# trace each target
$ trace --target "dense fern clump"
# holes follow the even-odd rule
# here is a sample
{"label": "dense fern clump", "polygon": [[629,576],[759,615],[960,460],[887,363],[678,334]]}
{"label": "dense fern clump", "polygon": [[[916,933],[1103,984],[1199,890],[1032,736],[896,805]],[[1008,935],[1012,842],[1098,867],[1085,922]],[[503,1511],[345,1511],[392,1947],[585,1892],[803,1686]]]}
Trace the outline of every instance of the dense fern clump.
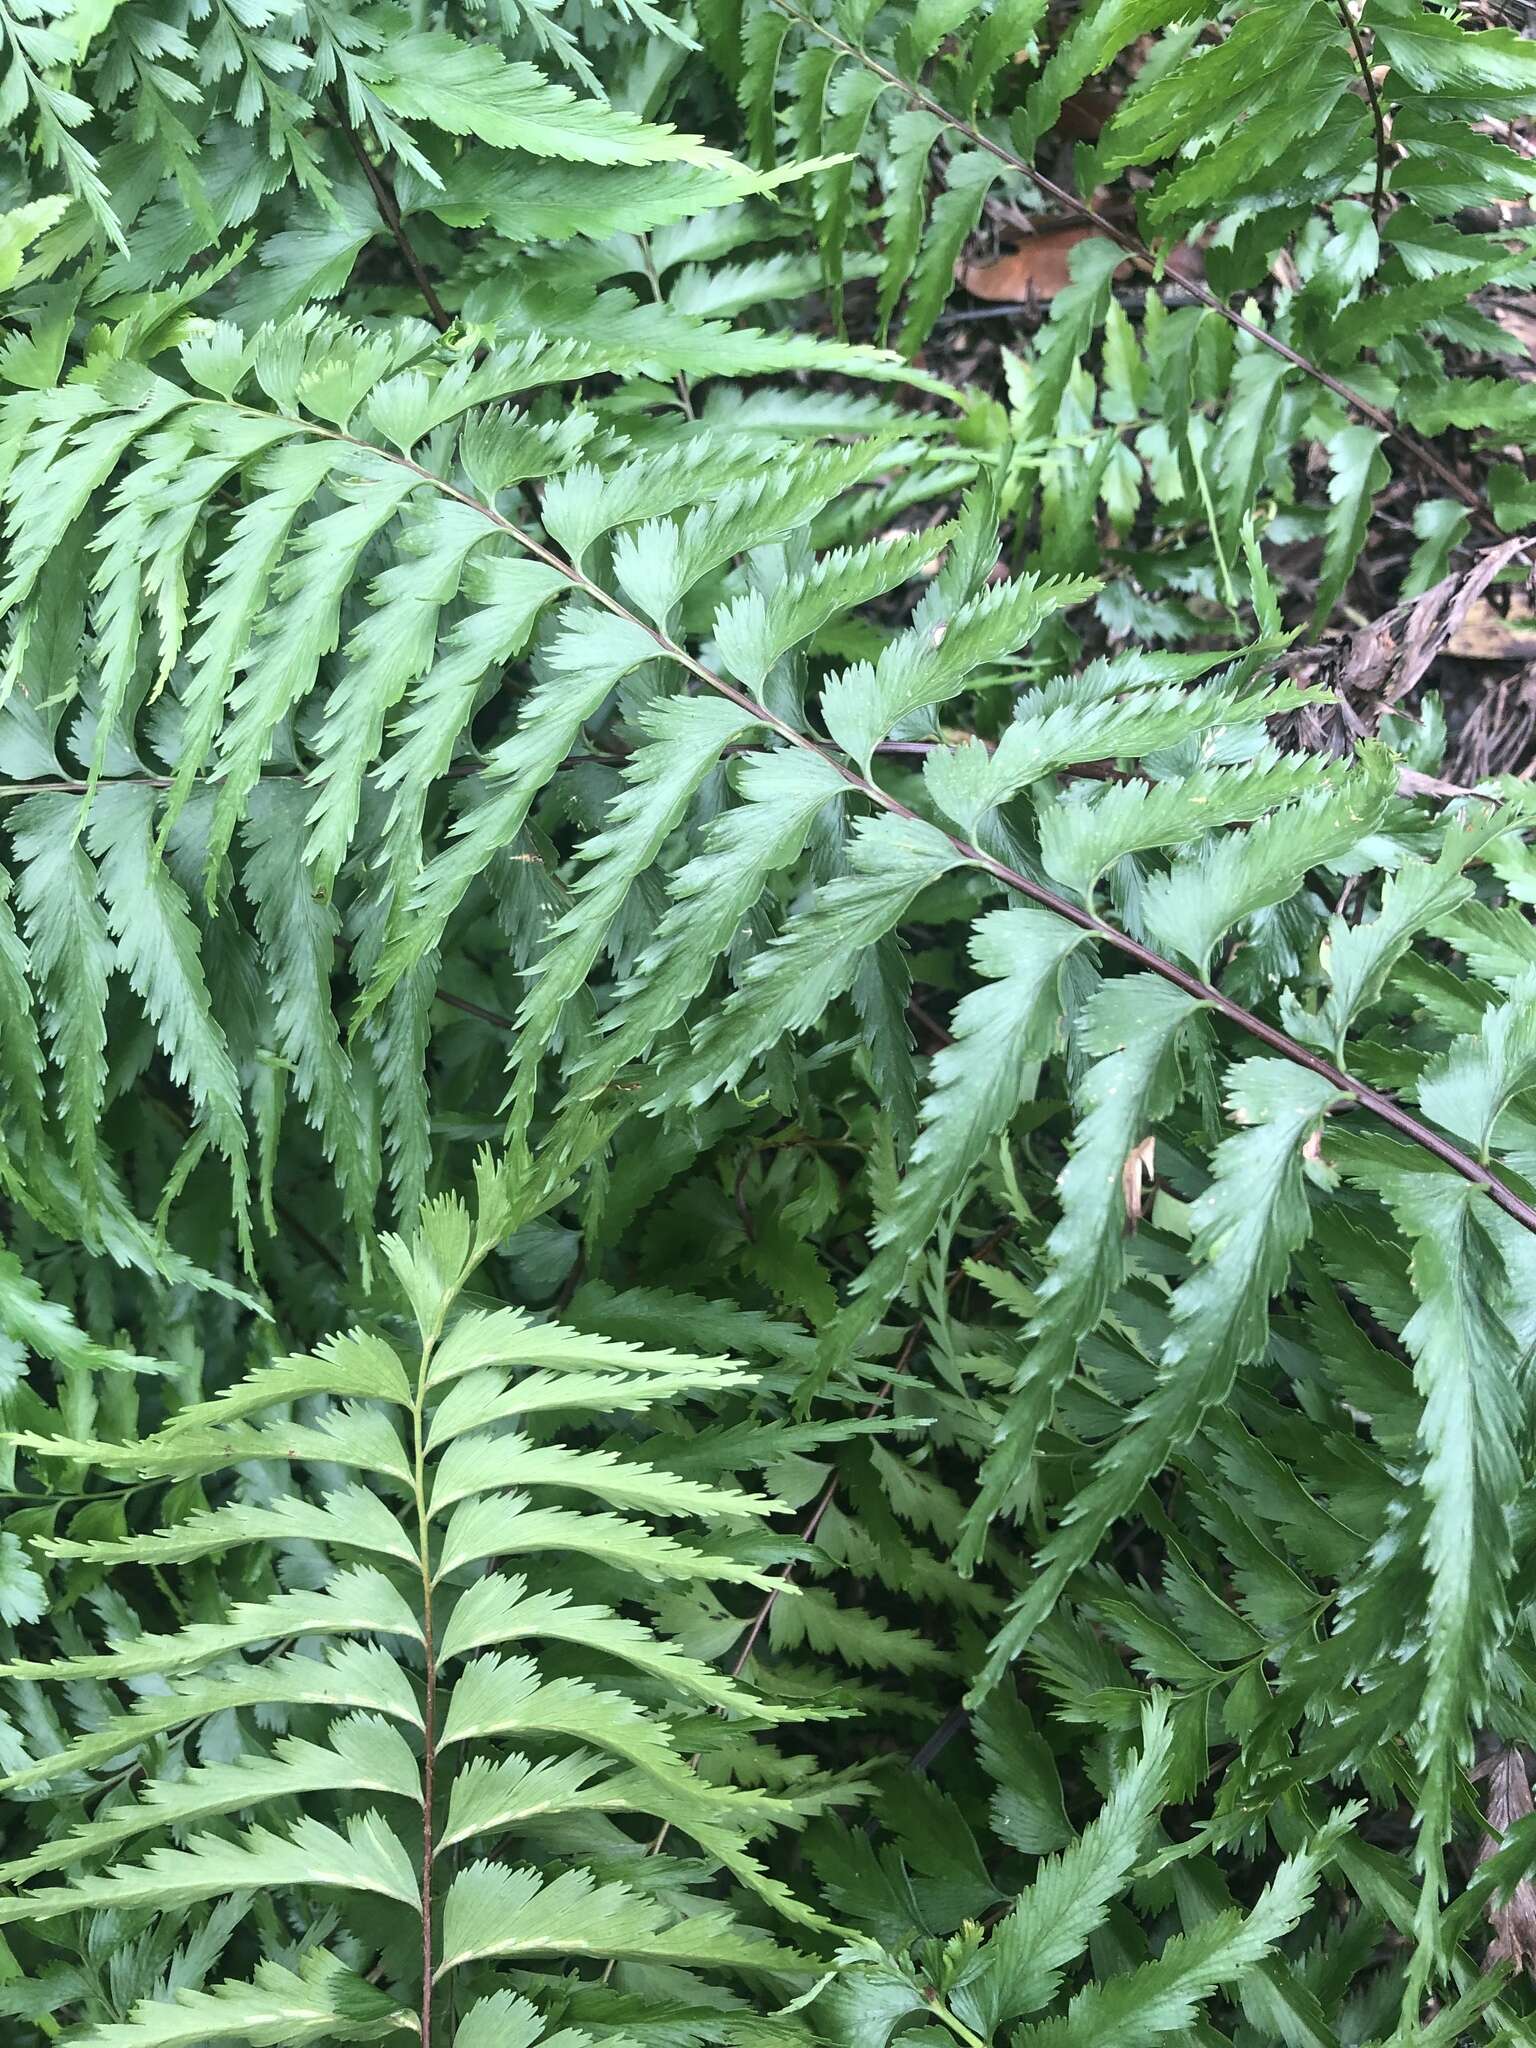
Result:
{"label": "dense fern clump", "polygon": [[1405,0],[927,0],[909,9],[782,0],[427,8],[0,2],[6,132],[0,218],[0,2023],[19,2048],[414,2041],[422,2048],[1431,2047],[1536,2041],[1536,1672],[1529,1631],[1536,1338],[1536,715],[1530,711],[1536,59],[1518,7]]}

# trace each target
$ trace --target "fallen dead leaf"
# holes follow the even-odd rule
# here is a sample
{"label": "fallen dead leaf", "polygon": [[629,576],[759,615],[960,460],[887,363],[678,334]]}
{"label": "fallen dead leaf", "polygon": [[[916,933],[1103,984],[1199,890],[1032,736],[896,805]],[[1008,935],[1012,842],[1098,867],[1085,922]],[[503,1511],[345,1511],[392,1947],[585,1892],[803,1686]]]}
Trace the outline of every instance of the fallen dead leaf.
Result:
{"label": "fallen dead leaf", "polygon": [[1088,226],[1072,224],[1038,232],[1019,243],[1013,251],[992,262],[981,264],[961,262],[956,269],[957,281],[974,296],[989,302],[1009,302],[1052,299],[1071,282],[1069,260],[1071,251],[1094,232]]}
{"label": "fallen dead leaf", "polygon": [[[958,262],[955,273],[957,282],[978,299],[998,303],[1050,301],[1071,282],[1070,258],[1073,248],[1099,231],[1087,223],[1069,223],[1031,231],[1003,256],[987,263]],[[1168,268],[1186,278],[1204,279],[1204,258],[1199,246],[1180,243],[1168,253]],[[1134,267],[1128,260],[1114,272],[1117,279],[1129,277]]]}
{"label": "fallen dead leaf", "polygon": [[[1485,1803],[1487,1832],[1479,1850],[1479,1863],[1493,1855],[1510,1827],[1533,1812],[1533,1801],[1523,1751],[1517,1746],[1500,1746],[1479,1766],[1478,1775],[1486,1775],[1488,1787]],[[1485,1910],[1493,1935],[1484,1963],[1488,1969],[1504,1959],[1536,1976],[1536,1885],[1529,1877],[1521,1878],[1503,1905],[1490,1902]]]}
{"label": "fallen dead leaf", "polygon": [[1145,1194],[1155,1178],[1155,1135],[1149,1134],[1128,1154],[1122,1169],[1122,1185],[1128,1231],[1134,1233],[1143,1218]]}
{"label": "fallen dead leaf", "polygon": [[1473,612],[1486,604],[1485,593],[1498,575],[1516,558],[1529,553],[1532,542],[1519,536],[1484,549],[1467,569],[1455,573],[1357,631],[1302,652],[1292,670],[1298,679],[1323,685],[1335,693],[1326,714],[1311,706],[1298,719],[1297,737],[1311,751],[1341,751],[1360,736],[1375,732],[1384,713],[1411,696],[1438,658],[1455,641]]}
{"label": "fallen dead leaf", "polygon": [[1489,660],[1522,660],[1536,657],[1536,613],[1527,605],[1512,605],[1507,616],[1501,614],[1485,599],[1471,607],[1446,644],[1446,652],[1463,658]]}
{"label": "fallen dead leaf", "polygon": [[1519,666],[1493,669],[1490,681],[1477,695],[1458,736],[1456,772],[1467,780],[1480,781],[1491,774],[1509,772],[1529,780],[1536,771],[1536,661]]}

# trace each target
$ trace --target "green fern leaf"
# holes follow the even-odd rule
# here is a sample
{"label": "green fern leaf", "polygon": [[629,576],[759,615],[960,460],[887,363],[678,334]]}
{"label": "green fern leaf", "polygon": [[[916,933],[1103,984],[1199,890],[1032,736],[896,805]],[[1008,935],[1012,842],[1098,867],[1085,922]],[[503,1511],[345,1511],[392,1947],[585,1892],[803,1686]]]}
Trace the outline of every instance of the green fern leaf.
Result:
{"label": "green fern leaf", "polygon": [[1071,1158],[1058,1181],[1061,1216],[1046,1245],[1049,1263],[1026,1339],[1030,1348],[983,1469],[981,1487],[967,1518],[957,1562],[963,1571],[975,1568],[992,1519],[1004,1510],[1029,1472],[1041,1430],[1048,1426],[1056,1400],[1076,1364],[1079,1347],[1098,1321],[1124,1272],[1126,1213],[1124,1178],[1127,1162],[1167,1115],[1180,1089],[1177,1047],[1197,1007],[1193,997],[1148,975],[1109,982],[1090,999],[1075,1034],[1082,1051],[1099,1056],[1080,1088],[1081,1117]]}
{"label": "green fern leaf", "polygon": [[1172,1331],[1163,1349],[1160,1379],[1041,1552],[1037,1577],[1012,1611],[992,1647],[977,1693],[984,1696],[1053,1608],[1071,1575],[1088,1562],[1105,1532],[1225,1396],[1239,1363],[1254,1355],[1267,1336],[1269,1299],[1284,1278],[1292,1253],[1310,1230],[1310,1210],[1302,1182],[1302,1150],[1337,1094],[1329,1081],[1277,1061],[1255,1059],[1236,1070],[1229,1083],[1229,1107],[1251,1127],[1224,1141],[1214,1160],[1216,1179],[1197,1213],[1196,1265],[1174,1297]]}

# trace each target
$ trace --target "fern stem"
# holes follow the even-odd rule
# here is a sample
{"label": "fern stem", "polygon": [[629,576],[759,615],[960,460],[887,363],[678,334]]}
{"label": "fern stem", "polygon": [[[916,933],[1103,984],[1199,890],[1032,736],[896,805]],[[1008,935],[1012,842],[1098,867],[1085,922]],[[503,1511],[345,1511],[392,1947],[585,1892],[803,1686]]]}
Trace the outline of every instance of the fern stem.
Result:
{"label": "fern stem", "polygon": [[1386,185],[1389,169],[1390,144],[1385,112],[1361,28],[1353,13],[1349,0],[1336,0],[1337,9],[1349,37],[1365,89],[1372,119],[1375,139],[1375,181],[1372,202],[1372,218],[1379,227],[1385,211]]}
{"label": "fern stem", "polygon": [[[1346,1101],[1362,1107],[1481,1190],[1504,1212],[1536,1236],[1536,1208],[1484,1165],[1385,1094],[1346,1073],[1197,976],[1118,929],[1099,916],[953,834],[943,834],[964,860],[1011,890],[1073,924],[1143,969],[1174,985],[1282,1057],[1328,1081]],[[413,460],[336,430],[305,422],[307,432],[358,448],[403,467],[436,490],[475,511],[595,603],[641,632],[668,658],[790,744],[817,756],[849,787],[892,815],[933,826],[915,811],[841,759],[833,751],[712,670],[667,635],[590,579],[585,573],[495,509]],[[257,408],[238,407],[254,417],[263,417]]]}
{"label": "fern stem", "polygon": [[425,1603],[423,1637],[425,1654],[423,1792],[424,1801],[421,1902],[423,1980],[420,2019],[423,2048],[430,2048],[434,1979],[433,1926],[434,1808],[436,1694],[435,1651],[429,1592]]}
{"label": "fern stem", "polygon": [[[1536,1209],[1470,1155],[1400,1106],[1395,1100],[1333,1065],[1204,981],[1109,925],[1105,920],[1059,896],[1018,871],[955,839],[973,861],[1012,889],[1090,933],[1144,969],[1177,986],[1286,1059],[1328,1081],[1355,1104],[1366,1109],[1484,1191],[1495,1204],[1530,1231],[1536,1234]],[[895,805],[908,817],[917,814]]]}
{"label": "fern stem", "polygon": [[508,1032],[515,1030],[515,1019],[468,999],[440,989],[435,992],[435,999],[494,1028]]}
{"label": "fern stem", "polygon": [[987,2043],[950,2012],[938,1995],[930,1990],[926,1994],[928,2004],[934,2018],[943,2024],[965,2048],[987,2048]]}
{"label": "fern stem", "polygon": [[434,1812],[436,1725],[436,1663],[424,1417],[427,1388],[436,1332],[424,1333],[419,1374],[412,1410],[412,1470],[417,1522],[417,1537],[422,1588],[422,1612],[425,1677],[423,1701],[423,1826],[421,1867],[422,1985],[420,2012],[421,2048],[431,2048],[434,1960],[433,1886],[435,1853]]}
{"label": "fern stem", "polygon": [[[646,231],[636,235],[636,242],[646,277],[651,289],[653,300],[657,305],[665,304],[665,295],[652,253],[651,237]],[[690,422],[696,418],[691,389],[687,377],[681,370],[674,377],[674,384],[682,410]]]}
{"label": "fern stem", "polygon": [[[1397,793],[1404,798],[1435,797],[1449,800],[1476,797],[1492,801],[1487,791],[1404,767],[1399,771]],[[968,744],[993,752],[998,741],[977,734],[956,731],[947,740],[881,741],[872,750],[877,757],[920,759],[951,744]],[[58,777],[0,785],[0,802],[21,800],[34,795],[89,795],[93,786],[83,778]],[[1099,781],[1145,779],[1140,770],[1115,768],[1112,762],[1073,762],[1059,771],[1063,778]],[[130,774],[97,778],[95,789],[141,788],[162,791],[176,786],[174,775]],[[560,772],[591,764],[622,769],[631,756],[618,752],[572,753],[557,765]],[[485,764],[477,759],[452,762],[442,773],[443,779],[468,779],[484,774]],[[309,772],[303,769],[262,770],[261,782],[303,782]],[[722,750],[727,758],[763,752],[760,744],[742,741]],[[190,778],[191,789],[215,788],[220,777],[210,774]]]}
{"label": "fern stem", "polygon": [[787,0],[772,0],[772,4],[800,25],[893,86],[952,131],[1022,175],[1061,208],[1122,249],[1127,258],[1156,281],[1167,280],[1246,335],[1315,381],[1396,443],[1460,501],[1489,532],[1504,537],[1481,493],[1457,474],[1428,443],[1389,414],[1276,335],[1257,324],[1192,275],[1163,260],[1135,233],[1107,220],[1069,190],[1036,169],[1032,163],[967,120],[949,111],[920,87],[891,70]]}
{"label": "fern stem", "polygon": [[453,327],[453,318],[443,305],[405,228],[399,206],[391,187],[369,157],[347,114],[339,90],[333,86],[329,95],[337,122],[363,174],[383,223],[395,242],[428,308],[431,320],[441,333]]}

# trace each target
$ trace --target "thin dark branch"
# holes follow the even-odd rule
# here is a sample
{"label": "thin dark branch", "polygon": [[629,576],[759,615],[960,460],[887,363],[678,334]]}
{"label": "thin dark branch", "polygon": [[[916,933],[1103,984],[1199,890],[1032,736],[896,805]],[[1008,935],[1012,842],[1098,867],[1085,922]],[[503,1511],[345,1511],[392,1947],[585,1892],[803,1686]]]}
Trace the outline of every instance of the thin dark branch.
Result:
{"label": "thin dark branch", "polygon": [[399,205],[387,180],[371,159],[349,118],[340,92],[333,87],[329,95],[336,120],[368,184],[380,217],[394,240],[428,308],[430,318],[439,331],[446,332],[453,326],[453,319],[444,306],[405,228]]}
{"label": "thin dark branch", "polygon": [[[731,1677],[740,1677],[780,1596],[794,1578],[795,1566],[790,1562],[780,1572],[780,1585],[771,1590],[750,1621],[746,1637],[730,1667]],[[866,1422],[875,1418],[889,1401],[898,1380],[904,1377],[922,1329],[922,1324],[915,1324],[909,1331],[889,1374],[860,1417]],[[837,1494],[839,1474],[832,1472],[799,1534],[800,1544],[810,1545]],[[1012,1227],[1011,1219],[994,1231],[975,1254],[970,1254],[947,1275],[946,1294],[952,1294],[964,1276],[965,1265],[978,1258],[985,1259]],[[915,1756],[912,1767],[922,1768]]]}
{"label": "thin dark branch", "polygon": [[1029,179],[1036,188],[1077,219],[1090,224],[1096,233],[1117,244],[1131,262],[1154,279],[1173,285],[1321,385],[1402,448],[1461,502],[1489,532],[1501,532],[1482,494],[1450,468],[1428,443],[1379,407],[1275,335],[1249,319],[1198,279],[1161,259],[1138,235],[1105,219],[1076,195],[1038,171],[1032,163],[941,105],[927,93],[795,6],[792,0],[773,0],[773,4],[796,22],[902,92],[913,106],[922,108],[955,133]]}
{"label": "thin dark branch", "polygon": [[510,1032],[515,1029],[515,1020],[508,1016],[440,988],[436,992],[436,1000],[503,1031]]}
{"label": "thin dark branch", "polygon": [[[792,1560],[781,1569],[776,1586],[770,1589],[748,1623],[745,1635],[729,1668],[731,1678],[741,1677],[779,1600],[795,1579],[796,1566]],[[861,1419],[869,1422],[878,1415],[891,1395],[896,1380],[904,1374],[916,1345],[921,1326],[915,1324],[908,1333],[890,1375],[864,1410]],[[800,1546],[810,1546],[839,1491],[839,1471],[833,1469],[798,1534]]]}
{"label": "thin dark branch", "polygon": [[955,1041],[952,1035],[944,1025],[928,1011],[926,1007],[915,994],[909,994],[906,1007],[930,1036],[932,1050],[940,1050],[953,1045]]}
{"label": "thin dark branch", "polygon": [[1337,10],[1349,36],[1370,109],[1375,137],[1375,182],[1372,203],[1373,220],[1379,227],[1385,211],[1386,186],[1390,162],[1390,143],[1384,107],[1375,78],[1370,53],[1365,43],[1363,32],[1352,11],[1349,0],[1336,0]]}
{"label": "thin dark branch", "polygon": [[[794,1578],[795,1566],[791,1562],[782,1568],[779,1585],[771,1589],[752,1617],[744,1639],[729,1669],[732,1678],[740,1677],[776,1605]],[[921,1331],[921,1325],[911,1327],[889,1375],[860,1417],[867,1422],[877,1416],[888,1402],[898,1379],[905,1375]],[[922,1771],[969,1722],[964,1707],[955,1709],[910,1760],[909,1769]],[[839,1491],[839,1473],[833,1470],[798,1535],[801,1545],[810,1545]],[[964,1262],[949,1275],[945,1290],[952,1293],[964,1274]],[[981,1250],[984,1258],[1012,1225],[1005,1223]]]}
{"label": "thin dark branch", "polygon": [[[778,1585],[771,1589],[748,1623],[745,1636],[729,1669],[731,1678],[740,1678],[778,1601],[794,1580],[795,1566],[791,1561],[781,1569]],[[923,1325],[912,1325],[889,1375],[860,1417],[867,1422],[879,1414],[908,1367]],[[909,1767],[922,1771],[962,1727],[968,1725],[968,1716],[963,1708],[956,1709],[915,1754]],[[810,1545],[837,1495],[840,1474],[833,1470],[799,1533],[800,1545]],[[665,1820],[649,1846],[647,1854],[658,1854],[669,1836],[671,1824]],[[963,1263],[949,1274],[945,1290],[952,1293],[963,1275]],[[994,1233],[983,1249],[983,1257],[1008,1232],[1011,1222]],[[695,1769],[700,1759],[697,1753],[692,1760]]]}
{"label": "thin dark branch", "polygon": [[940,1725],[914,1753],[908,1762],[908,1770],[920,1774],[926,1771],[948,1745],[970,1726],[970,1717],[964,1706],[954,1707]]}
{"label": "thin dark branch", "polygon": [[[792,1560],[781,1568],[776,1586],[772,1587],[746,1625],[745,1634],[730,1665],[729,1676],[735,1680],[741,1676],[781,1596],[793,1583],[797,1567]],[[877,1415],[891,1395],[896,1379],[904,1374],[922,1329],[916,1323],[909,1331],[890,1375],[863,1412],[862,1420],[869,1421]],[[808,1546],[813,1540],[838,1491],[840,1473],[833,1469],[798,1534],[799,1545]],[[670,1833],[672,1824],[665,1820],[648,1847],[647,1854],[659,1854]],[[692,1760],[695,1769],[700,1759],[698,1753]]]}

